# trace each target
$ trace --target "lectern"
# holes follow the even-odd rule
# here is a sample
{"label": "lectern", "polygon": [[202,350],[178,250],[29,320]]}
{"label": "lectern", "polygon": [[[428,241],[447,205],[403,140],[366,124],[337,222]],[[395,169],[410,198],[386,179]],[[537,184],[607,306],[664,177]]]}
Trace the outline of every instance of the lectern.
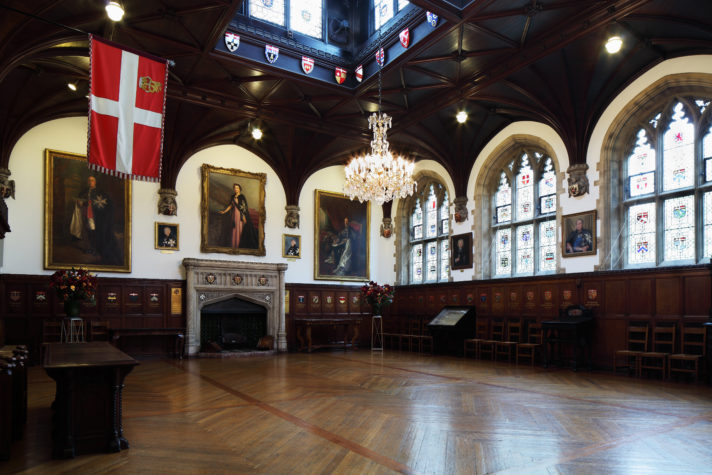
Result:
{"label": "lectern", "polygon": [[433,336],[434,352],[441,354],[454,354],[462,356],[464,340],[468,338],[474,338],[475,334],[475,306],[446,306],[439,313],[428,325],[429,329]]}

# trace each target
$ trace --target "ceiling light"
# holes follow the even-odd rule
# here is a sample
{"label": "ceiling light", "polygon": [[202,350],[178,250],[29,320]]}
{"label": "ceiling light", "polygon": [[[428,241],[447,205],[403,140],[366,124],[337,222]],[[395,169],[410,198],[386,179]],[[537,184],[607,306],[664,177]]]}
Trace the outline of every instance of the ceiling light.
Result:
{"label": "ceiling light", "polygon": [[457,122],[461,124],[467,121],[468,115],[463,109],[456,114],[456,118]]}
{"label": "ceiling light", "polygon": [[[382,86],[382,75],[380,67],[378,73],[378,111],[373,113],[368,119],[369,129],[373,130],[373,139],[371,143],[371,152],[361,157],[355,157],[345,167],[345,174],[344,193],[349,195],[350,199],[358,198],[359,202],[374,201],[379,205],[397,198],[404,198],[413,194],[417,186],[413,178],[414,162],[399,156],[394,157],[390,152],[386,134],[391,125],[392,118],[381,110]],[[381,49],[380,28],[379,35],[378,48]]]}
{"label": "ceiling light", "polygon": [[263,133],[260,128],[256,127],[252,129],[252,136],[255,140],[259,140],[262,138],[263,134]]}
{"label": "ceiling light", "polygon": [[615,53],[619,52],[622,47],[623,41],[621,37],[617,36],[613,36],[608,39],[605,45],[606,50],[611,54],[615,54]]}
{"label": "ceiling light", "polygon": [[76,83],[70,83],[72,82],[68,83],[67,82],[67,87],[72,91],[77,91],[77,87]]}
{"label": "ceiling light", "polygon": [[108,16],[111,20],[116,22],[121,20],[125,12],[123,8],[119,2],[115,1],[110,1],[105,8]]}

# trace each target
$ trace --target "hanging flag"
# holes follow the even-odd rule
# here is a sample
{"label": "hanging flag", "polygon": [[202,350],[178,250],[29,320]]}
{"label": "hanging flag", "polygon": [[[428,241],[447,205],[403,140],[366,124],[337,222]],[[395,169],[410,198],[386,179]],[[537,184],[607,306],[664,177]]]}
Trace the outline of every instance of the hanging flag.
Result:
{"label": "hanging flag", "polygon": [[360,65],[355,69],[355,77],[356,79],[359,83],[362,82],[363,76],[363,67],[364,66]]}
{"label": "hanging flag", "polygon": [[336,66],[335,71],[335,79],[338,84],[343,84],[347,76],[347,71],[344,69]]}
{"label": "hanging flag", "polygon": [[239,47],[240,43],[240,36],[230,32],[226,32],[224,38],[225,44],[228,50],[232,52],[236,51]]}
{"label": "hanging flag", "polygon": [[438,22],[438,15],[435,14],[431,12],[427,11],[426,13],[427,21],[432,27],[436,27]]}
{"label": "hanging flag", "polygon": [[160,178],[163,130],[163,123],[168,72],[166,60],[126,50],[118,45],[90,36],[90,102],[88,148],[88,161],[91,168],[119,177],[158,182]]}
{"label": "hanging flag", "polygon": [[302,66],[303,71],[307,74],[311,73],[313,69],[314,65],[314,59],[304,56],[302,56],[301,66]]}
{"label": "hanging flag", "polygon": [[273,63],[278,59],[279,53],[279,48],[271,45],[266,45],[265,48],[265,56],[269,63]]}
{"label": "hanging flag", "polygon": [[384,65],[385,55],[384,50],[382,47],[375,53],[376,60],[379,66],[383,66]]}
{"label": "hanging flag", "polygon": [[406,28],[404,30],[399,33],[400,44],[405,48],[408,48],[410,39],[409,34],[409,30],[410,29]]}

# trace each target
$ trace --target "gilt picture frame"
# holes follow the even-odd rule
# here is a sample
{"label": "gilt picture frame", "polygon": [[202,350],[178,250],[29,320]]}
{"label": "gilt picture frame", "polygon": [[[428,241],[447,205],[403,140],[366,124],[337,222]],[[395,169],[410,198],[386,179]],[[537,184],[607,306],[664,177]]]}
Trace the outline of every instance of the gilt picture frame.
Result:
{"label": "gilt picture frame", "polygon": [[204,164],[201,169],[202,178],[201,189],[201,252],[208,253],[215,252],[231,254],[240,254],[265,256],[264,237],[264,226],[266,217],[265,206],[266,173],[253,173],[236,169],[222,168]]}
{"label": "gilt picture frame", "polygon": [[596,209],[591,211],[568,215],[562,217],[562,257],[576,257],[588,255],[595,255],[597,251]]}
{"label": "gilt picture frame", "polygon": [[45,188],[44,205],[44,269],[69,269],[73,267],[84,267],[91,271],[131,272],[131,182],[89,169],[86,156],[72,153],[46,149],[44,181]]}
{"label": "gilt picture frame", "polygon": [[301,236],[288,234],[283,234],[282,241],[282,256],[288,258],[301,258]]}
{"label": "gilt picture frame", "polygon": [[370,202],[362,203],[351,200],[343,194],[319,190],[315,190],[315,233],[314,278],[318,280],[359,281],[369,281],[369,262]]}
{"label": "gilt picture frame", "polygon": [[155,222],[154,237],[154,248],[160,250],[169,250],[174,251],[179,250],[179,227],[178,223],[171,223]]}

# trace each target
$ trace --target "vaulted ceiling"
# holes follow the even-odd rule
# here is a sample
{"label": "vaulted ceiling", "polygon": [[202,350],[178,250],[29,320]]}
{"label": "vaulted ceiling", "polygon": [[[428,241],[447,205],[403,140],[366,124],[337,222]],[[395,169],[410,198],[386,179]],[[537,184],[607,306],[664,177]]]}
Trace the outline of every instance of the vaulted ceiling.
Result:
{"label": "vaulted ceiling", "polygon": [[[464,196],[468,174],[480,150],[496,134],[513,121],[530,120],[545,123],[557,131],[565,142],[572,163],[582,163],[593,126],[609,101],[634,78],[662,60],[678,56],[712,52],[712,1],[688,0],[415,0],[381,29],[381,38],[369,30],[365,11],[370,1],[326,0],[327,34],[324,44],[247,17],[243,0],[123,0],[127,14],[120,23],[108,21],[101,0],[7,0],[0,3],[0,167],[7,167],[12,148],[21,135],[34,126],[54,118],[87,115],[88,51],[85,31],[173,61],[168,85],[162,187],[173,188],[181,166],[194,152],[218,144],[236,144],[253,151],[275,169],[286,191],[288,204],[297,204],[303,182],[319,168],[344,163],[352,156],[367,149],[371,140],[366,117],[378,107],[378,77],[373,58],[380,41],[387,53],[382,72],[383,110],[394,117],[389,137],[391,148],[413,159],[432,159],[442,164],[454,180],[456,196]],[[602,46],[612,33],[624,37],[623,51],[610,56]],[[313,57],[321,74],[305,75],[298,64],[302,55]],[[348,81],[340,85],[322,74],[340,66],[350,72]],[[236,52],[228,51],[223,40],[226,30],[241,36],[241,45]],[[279,46],[281,59],[273,65],[263,55],[265,44]],[[406,49],[398,44],[398,34],[408,27],[413,41]],[[366,76],[361,84],[353,79],[353,68],[363,63]],[[260,141],[253,140],[248,128],[258,124],[266,133]],[[455,113],[464,108],[470,117],[462,126],[455,121]],[[436,28],[426,23],[426,10],[440,16]],[[78,83],[78,92],[68,91],[67,82]]]}

